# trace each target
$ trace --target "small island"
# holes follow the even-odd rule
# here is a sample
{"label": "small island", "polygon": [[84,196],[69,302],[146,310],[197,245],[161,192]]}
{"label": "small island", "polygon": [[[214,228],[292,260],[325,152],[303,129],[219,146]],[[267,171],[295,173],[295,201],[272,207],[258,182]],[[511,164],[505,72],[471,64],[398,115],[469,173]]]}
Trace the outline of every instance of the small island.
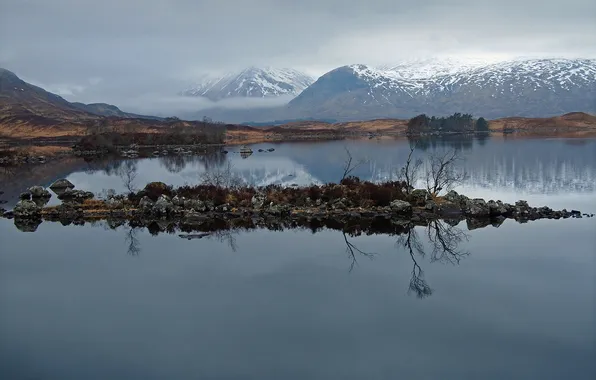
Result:
{"label": "small island", "polygon": [[24,192],[13,210],[4,212],[2,216],[14,219],[16,225],[33,232],[42,221],[59,221],[65,224],[102,220],[134,222],[135,226],[148,226],[155,222],[171,222],[185,226],[186,231],[208,231],[238,227],[269,225],[273,223],[292,224],[306,226],[314,222],[330,223],[336,226],[370,225],[375,223],[399,225],[407,224],[424,225],[439,219],[455,222],[466,220],[470,229],[491,225],[497,226],[507,219],[523,222],[541,219],[557,219],[593,217],[577,210],[553,210],[548,207],[533,207],[523,200],[510,204],[497,200],[471,199],[452,190],[441,196],[426,189],[413,189],[404,181],[377,183],[362,181],[355,177],[346,177],[340,183],[299,187],[282,187],[274,184],[264,187],[199,185],[174,188],[162,182],[151,182],[139,191],[133,191],[126,194],[112,194],[103,199],[95,199],[94,193],[74,189],[74,185],[65,179],[57,181],[49,187],[63,203],[56,206],[45,206],[52,195],[49,191],[40,186],[35,186]]}

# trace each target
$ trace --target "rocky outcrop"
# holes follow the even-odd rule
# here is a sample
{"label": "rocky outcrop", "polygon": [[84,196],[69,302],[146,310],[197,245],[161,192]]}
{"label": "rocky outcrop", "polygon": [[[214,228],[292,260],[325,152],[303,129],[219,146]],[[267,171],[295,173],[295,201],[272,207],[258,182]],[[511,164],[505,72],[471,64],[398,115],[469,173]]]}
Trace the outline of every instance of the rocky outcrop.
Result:
{"label": "rocky outcrop", "polygon": [[426,202],[429,198],[429,194],[428,191],[421,189],[415,189],[409,194],[408,198],[412,205],[419,206],[425,206]]}
{"label": "rocky outcrop", "polygon": [[29,187],[28,191],[31,195],[32,198],[51,198],[51,193],[41,186],[34,186],[30,188]]}
{"label": "rocky outcrop", "polygon": [[59,190],[68,189],[66,188],[72,189],[76,186],[69,181],[65,179],[59,179],[50,185],[49,189],[55,190],[55,189]]}
{"label": "rocky outcrop", "polygon": [[36,219],[41,217],[41,208],[34,202],[30,200],[20,200],[15,206],[13,210],[13,214],[15,218],[23,218]]}
{"label": "rocky outcrop", "polygon": [[393,212],[399,214],[411,214],[412,212],[412,207],[410,203],[405,201],[397,200],[395,200],[390,203],[390,207]]}
{"label": "rocky outcrop", "polygon": [[254,194],[251,200],[251,202],[252,206],[256,209],[262,209],[266,201],[266,195],[262,193],[258,193]]}
{"label": "rocky outcrop", "polygon": [[158,216],[166,216],[171,213],[174,207],[174,206],[170,199],[165,195],[161,195],[158,200],[157,200],[153,206],[152,211],[153,215]]}
{"label": "rocky outcrop", "polygon": [[88,199],[94,198],[94,194],[91,192],[79,190],[74,190],[67,188],[58,195],[58,199],[67,202],[73,202],[80,203]]}

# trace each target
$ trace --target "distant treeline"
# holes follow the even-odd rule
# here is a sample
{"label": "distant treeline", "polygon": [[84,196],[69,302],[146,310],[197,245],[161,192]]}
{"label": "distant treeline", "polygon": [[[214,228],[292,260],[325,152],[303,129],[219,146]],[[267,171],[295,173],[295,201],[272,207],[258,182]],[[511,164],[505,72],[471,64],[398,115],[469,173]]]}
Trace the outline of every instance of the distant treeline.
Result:
{"label": "distant treeline", "polygon": [[131,119],[116,119],[104,118],[87,128],[87,133],[76,145],[77,150],[104,150],[111,151],[116,149],[116,147],[134,144],[147,145],[185,145],[208,144],[219,144],[224,143],[228,125],[205,118],[201,121],[184,121],[174,117],[169,117],[159,121],[143,121]]}
{"label": "distant treeline", "polygon": [[407,132],[411,134],[438,132],[489,132],[489,126],[487,120],[482,117],[475,120],[471,114],[454,113],[453,115],[445,117],[429,117],[424,114],[419,115],[409,120],[407,126]]}

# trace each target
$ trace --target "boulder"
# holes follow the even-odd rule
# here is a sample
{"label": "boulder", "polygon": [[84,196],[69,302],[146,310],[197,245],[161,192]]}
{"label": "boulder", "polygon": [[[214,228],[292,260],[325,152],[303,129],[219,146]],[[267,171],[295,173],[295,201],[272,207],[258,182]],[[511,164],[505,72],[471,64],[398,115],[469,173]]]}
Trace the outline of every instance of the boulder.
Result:
{"label": "boulder", "polygon": [[68,202],[75,202],[80,203],[88,199],[94,198],[94,194],[91,192],[80,190],[73,190],[69,188],[62,192],[58,195],[58,199]]}
{"label": "boulder", "polygon": [[489,207],[489,214],[492,216],[499,216],[504,215],[508,213],[507,209],[501,201],[494,202],[496,201],[493,200],[489,200],[491,201],[487,202],[487,206]]}
{"label": "boulder", "polygon": [[486,202],[482,199],[469,199],[464,205],[464,214],[475,217],[486,217],[490,215],[490,211],[489,207]]}
{"label": "boulder", "polygon": [[251,200],[252,207],[256,209],[261,209],[264,205],[266,201],[266,195],[262,193],[258,193],[254,194]]}
{"label": "boulder", "polygon": [[51,193],[44,188],[40,186],[34,186],[28,189],[31,194],[32,198],[51,198]]}
{"label": "boulder", "polygon": [[206,211],[206,206],[204,202],[200,200],[192,199],[185,199],[183,205],[183,207],[187,210],[192,210],[200,212],[202,212]]}
{"label": "boulder", "polygon": [[49,188],[53,190],[56,189],[64,189],[69,188],[71,189],[75,187],[76,186],[69,181],[65,179],[60,179],[51,184]]}
{"label": "boulder", "polygon": [[423,206],[426,204],[426,200],[429,198],[429,194],[427,190],[420,189],[416,189],[411,192],[409,196],[409,201],[410,199],[411,204],[418,206]]}
{"label": "boulder", "polygon": [[123,202],[115,198],[110,198],[105,202],[108,208],[113,209],[122,209],[124,205]]}
{"label": "boulder", "polygon": [[402,214],[410,214],[412,211],[412,207],[410,203],[405,201],[399,200],[395,200],[390,203],[390,205],[391,211],[395,213]]}
{"label": "boulder", "polygon": [[41,210],[36,203],[30,200],[20,200],[15,206],[13,210],[13,215],[14,213],[15,218],[39,218],[41,214]]}
{"label": "boulder", "polygon": [[185,199],[182,197],[178,197],[177,195],[173,197],[171,201],[176,206],[183,207],[185,203]]}
{"label": "boulder", "polygon": [[458,194],[456,191],[452,190],[446,194],[443,198],[449,202],[456,204],[462,204],[468,201],[470,199],[469,198],[463,195]]}
{"label": "boulder", "polygon": [[145,196],[139,201],[138,208],[142,210],[143,212],[148,213],[153,209],[154,203],[148,196]]}
{"label": "boulder", "polygon": [[152,211],[154,215],[159,216],[165,216],[169,214],[172,210],[174,205],[166,195],[161,195],[158,200],[157,200],[153,206]]}

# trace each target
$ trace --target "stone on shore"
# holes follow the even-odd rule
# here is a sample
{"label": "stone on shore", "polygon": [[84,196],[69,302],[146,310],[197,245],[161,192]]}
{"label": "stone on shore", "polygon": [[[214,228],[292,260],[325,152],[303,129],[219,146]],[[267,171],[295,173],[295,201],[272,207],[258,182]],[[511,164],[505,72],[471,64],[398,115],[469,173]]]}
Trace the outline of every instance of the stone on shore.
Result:
{"label": "stone on shore", "polygon": [[266,195],[262,193],[257,193],[255,194],[254,194],[251,200],[251,203],[254,208],[259,209],[263,208],[264,205],[266,200]]}
{"label": "stone on shore", "polygon": [[21,200],[14,206],[13,213],[15,218],[39,218],[41,215],[41,208],[34,202],[30,200]]}
{"label": "stone on shore", "polygon": [[29,194],[30,192],[32,198],[51,198],[51,193],[41,186],[34,186],[29,188]]}
{"label": "stone on shore", "polygon": [[418,206],[425,206],[427,199],[429,199],[429,194],[427,190],[420,189],[416,189],[411,192],[408,198],[411,204]]}
{"label": "stone on shore", "polygon": [[395,200],[390,203],[390,207],[391,209],[394,213],[403,214],[411,214],[412,212],[412,207],[410,203],[405,201],[399,200]]}
{"label": "stone on shore", "polygon": [[55,189],[59,189],[59,190],[68,188],[72,189],[76,186],[66,179],[60,179],[51,184],[49,188],[53,190]]}
{"label": "stone on shore", "polygon": [[165,216],[169,214],[172,210],[174,206],[172,202],[170,200],[166,195],[161,195],[157,201],[155,203],[152,210],[154,215],[159,216]]}
{"label": "stone on shore", "polygon": [[94,194],[91,192],[79,190],[73,190],[67,187],[66,190],[62,192],[58,195],[58,199],[67,202],[72,202],[81,203],[86,200],[94,198]]}

